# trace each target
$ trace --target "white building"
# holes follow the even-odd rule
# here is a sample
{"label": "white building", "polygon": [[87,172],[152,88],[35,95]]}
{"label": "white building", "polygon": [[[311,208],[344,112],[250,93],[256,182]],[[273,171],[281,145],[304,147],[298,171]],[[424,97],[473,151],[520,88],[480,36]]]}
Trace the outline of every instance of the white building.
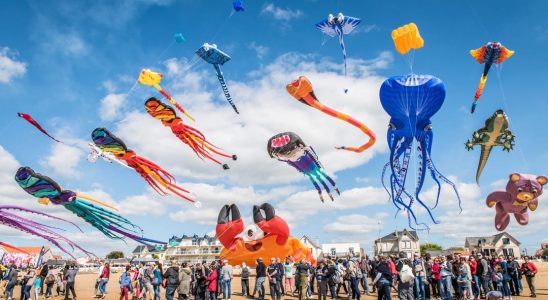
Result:
{"label": "white building", "polygon": [[405,252],[408,258],[412,257],[414,253],[420,253],[420,245],[418,236],[416,231],[408,231],[405,229],[402,231],[395,231],[379,239],[375,240],[375,256],[382,256],[397,255],[401,252]]}
{"label": "white building", "polygon": [[210,262],[215,260],[219,260],[222,247],[222,245],[215,236],[211,237],[207,235],[201,236],[196,235],[192,236],[183,235],[182,237],[172,237],[169,241],[164,256],[164,261],[169,261],[174,260],[180,262],[198,263],[203,261]]}
{"label": "white building", "polygon": [[465,237],[465,247],[471,251],[475,253],[482,252],[483,255],[492,257],[501,255],[508,256],[513,256],[519,259],[521,255],[519,247],[521,243],[512,236],[506,232],[502,232],[492,236],[482,237]]}
{"label": "white building", "polygon": [[318,243],[313,240],[306,235],[304,235],[300,240],[305,246],[309,248],[311,252],[313,257],[316,259],[318,259],[318,258],[322,252],[322,248],[318,245]]}
{"label": "white building", "polygon": [[322,248],[323,256],[328,257],[337,257],[341,258],[346,257],[356,257],[361,258],[363,250],[361,248],[359,243],[355,242],[350,242],[348,243],[336,243],[322,244]]}

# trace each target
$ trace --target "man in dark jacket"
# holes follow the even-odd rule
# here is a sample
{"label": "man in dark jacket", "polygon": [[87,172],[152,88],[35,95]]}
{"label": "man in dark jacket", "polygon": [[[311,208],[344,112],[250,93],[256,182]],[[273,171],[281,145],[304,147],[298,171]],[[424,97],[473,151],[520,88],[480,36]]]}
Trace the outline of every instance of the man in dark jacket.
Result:
{"label": "man in dark jacket", "polygon": [[264,285],[266,277],[266,267],[264,263],[262,258],[258,258],[256,262],[257,263],[256,270],[256,280],[255,289],[252,296],[253,298],[255,294],[255,291],[257,291],[259,295],[259,300],[264,300],[265,293],[265,289]]}
{"label": "man in dark jacket", "polygon": [[519,281],[519,271],[520,267],[518,262],[516,261],[515,260],[513,256],[509,256],[507,264],[508,274],[510,278],[510,287],[511,295],[515,296],[519,296],[520,294],[520,289],[518,281]]}
{"label": "man in dark jacket", "polygon": [[178,265],[176,261],[171,261],[171,266],[167,269],[163,275],[164,279],[166,279],[166,290],[165,294],[166,300],[173,300],[174,294],[179,285],[179,269]]}
{"label": "man in dark jacket", "polygon": [[[405,252],[399,252],[399,258],[396,264],[396,269],[398,272],[398,295],[399,299],[406,300],[413,300],[413,280],[405,282],[402,279],[401,273],[405,266],[409,267],[409,272],[412,272],[412,265]],[[404,272],[408,271],[406,269]]]}
{"label": "man in dark jacket", "polygon": [[13,298],[13,291],[17,282],[18,271],[13,263],[11,263],[8,269],[4,275],[3,279],[7,281],[7,284],[5,289],[7,296],[8,300]]}
{"label": "man in dark jacket", "polygon": [[44,291],[44,287],[45,279],[49,270],[48,264],[44,263],[41,268],[39,276],[40,276],[41,280],[41,286],[40,290],[39,295],[43,295]]}
{"label": "man in dark jacket", "polygon": [[489,264],[485,258],[483,257],[482,253],[478,253],[477,256],[477,275],[479,278],[480,284],[483,290],[483,294],[485,295],[491,290],[489,287],[490,278],[489,273]]}

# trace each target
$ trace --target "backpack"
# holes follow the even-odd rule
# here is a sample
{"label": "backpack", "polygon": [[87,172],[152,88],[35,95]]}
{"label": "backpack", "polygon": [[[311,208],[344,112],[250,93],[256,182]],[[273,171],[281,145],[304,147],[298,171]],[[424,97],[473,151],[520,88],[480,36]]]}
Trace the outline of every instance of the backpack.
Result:
{"label": "backpack", "polygon": [[340,270],[338,269],[336,269],[335,272],[332,277],[335,284],[339,284],[343,283],[343,276]]}
{"label": "backpack", "polygon": [[400,279],[402,283],[407,283],[411,282],[414,278],[415,277],[413,274],[411,269],[408,265],[404,263],[399,273]]}
{"label": "backpack", "polygon": [[250,274],[250,272],[249,267],[243,267],[241,273],[241,277],[246,279],[249,278]]}
{"label": "backpack", "polygon": [[53,284],[55,281],[55,276],[52,274],[48,274],[50,275],[47,275],[44,281],[44,282],[46,285]]}

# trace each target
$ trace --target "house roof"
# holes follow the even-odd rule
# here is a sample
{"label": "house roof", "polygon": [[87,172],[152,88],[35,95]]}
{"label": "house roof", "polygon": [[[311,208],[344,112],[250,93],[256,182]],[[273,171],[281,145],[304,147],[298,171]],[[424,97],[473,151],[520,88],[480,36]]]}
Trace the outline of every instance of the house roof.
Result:
{"label": "house roof", "polygon": [[169,243],[168,244],[173,247],[175,244],[179,244],[182,240],[196,240],[199,244],[202,240],[206,240],[210,243],[214,242],[217,238],[216,236],[210,236],[206,234],[203,236],[199,236],[195,234],[196,235],[189,236],[191,235],[184,235],[181,237],[173,236],[173,237],[169,239]]}
{"label": "house roof", "polygon": [[304,236],[300,239],[303,240],[301,239],[305,239],[307,240],[309,244],[311,244],[314,248],[321,249],[321,247],[320,247],[310,238],[306,235],[302,235]]}
{"label": "house roof", "polygon": [[465,243],[468,247],[473,246],[478,246],[479,244],[488,245],[492,245],[494,246],[502,237],[507,236],[510,238],[519,246],[521,243],[511,235],[510,234],[506,232],[502,232],[495,235],[483,237],[466,237],[465,239]]}
{"label": "house roof", "polygon": [[146,248],[148,252],[155,252],[157,251],[155,246],[149,245],[138,245],[133,251],[132,253],[142,253]]}
{"label": "house roof", "polygon": [[[37,246],[35,247],[16,247],[18,248],[22,250],[23,250],[29,254],[34,255],[39,255],[41,250],[42,250],[42,246]],[[20,253],[20,251],[19,250],[6,247],[3,249],[8,253]],[[49,247],[44,247],[46,252],[50,250]]]}
{"label": "house roof", "polygon": [[410,237],[416,241],[419,240],[418,236],[416,231],[409,231],[406,229],[402,230],[404,231],[395,231],[379,239],[375,240],[375,242],[384,242],[397,240],[401,239],[404,235],[406,235]]}

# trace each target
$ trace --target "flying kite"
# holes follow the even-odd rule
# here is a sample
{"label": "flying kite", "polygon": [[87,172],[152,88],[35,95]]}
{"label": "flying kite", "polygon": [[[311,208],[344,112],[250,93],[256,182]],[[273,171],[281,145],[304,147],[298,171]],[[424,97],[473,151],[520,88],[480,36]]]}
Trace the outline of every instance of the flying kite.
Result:
{"label": "flying kite", "polygon": [[366,125],[358,121],[350,116],[340,112],[338,112],[320,103],[316,97],[310,81],[304,76],[300,76],[299,78],[286,86],[288,93],[299,101],[335,118],[342,120],[358,128],[369,137],[368,142],[358,147],[344,147],[346,146],[337,147],[335,149],[351,151],[359,153],[371,147],[375,143],[376,139],[375,133],[369,129]]}
{"label": "flying kite", "polygon": [[75,247],[88,255],[96,256],[93,253],[89,252],[56,231],[61,229],[52,226],[43,224],[17,215],[12,211],[16,211],[33,214],[39,216],[45,217],[54,220],[61,221],[72,224],[81,231],[81,229],[75,224],[69,221],[48,214],[33,210],[17,206],[4,206],[0,206],[0,224],[13,228],[27,234],[33,235],[39,237],[48,241],[73,258],[75,257],[63,247],[60,242],[63,242],[70,246],[73,251]]}
{"label": "flying kite", "polygon": [[509,151],[513,149],[514,141],[515,137],[509,129],[509,120],[503,110],[497,110],[494,114],[485,121],[485,126],[474,132],[471,140],[468,140],[465,144],[466,150],[472,150],[475,145],[479,145],[481,148],[481,152],[476,174],[476,181],[479,185],[479,179],[488,159],[493,147],[498,146],[504,147],[501,149],[509,152]]}
{"label": "flying kite", "polygon": [[136,235],[137,229],[142,233],[142,229],[125,218],[105,208],[115,208],[88,196],[68,190],[64,190],[54,181],[50,178],[41,174],[35,172],[29,167],[20,167],[15,176],[16,181],[26,192],[39,199],[38,202],[44,205],[51,203],[55,205],[61,205],[66,209],[75,214],[110,238],[123,240],[123,237],[127,237],[140,243],[147,244],[148,242],[161,244],[162,242],[153,240]]}
{"label": "flying kite", "polygon": [[319,160],[317,155],[311,146],[307,146],[298,135],[292,132],[285,132],[276,135],[269,139],[267,146],[267,151],[271,158],[275,158],[292,166],[308,177],[316,189],[322,202],[324,201],[322,190],[318,184],[319,181],[333,202],[334,200],[330,189],[323,179],[324,177],[331,184],[336,192],[340,195],[339,189],[337,187],[335,182],[324,172],[323,167]]}
{"label": "flying kite", "polygon": [[133,169],[160,195],[167,195],[167,193],[164,189],[170,191],[178,196],[191,202],[198,206],[201,204],[199,202],[183,194],[184,193],[189,193],[189,191],[178,186],[174,177],[169,173],[154,163],[136,154],[133,150],[129,150],[123,141],[117,137],[105,128],[96,128],[91,135],[93,141],[98,148],[107,153],[111,153],[119,160],[124,162]]}
{"label": "flying kite", "polygon": [[342,49],[344,66],[344,72],[345,76],[347,75],[346,52],[344,41],[344,36],[352,32],[360,23],[361,19],[349,16],[345,16],[340,12],[336,17],[331,14],[328,15],[327,19],[320,22],[315,25],[318,29],[328,36],[333,37],[338,36],[339,42]]}
{"label": "flying kite", "polygon": [[[426,175],[426,170],[430,171],[431,176],[436,183],[438,188],[435,208],[439,200],[441,188],[440,179],[452,187],[460,203],[460,197],[455,185],[437,170],[431,158],[431,153],[433,136],[432,125],[430,119],[442,106],[445,96],[445,88],[443,82],[438,78],[431,75],[426,75],[408,74],[410,75],[395,76],[385,80],[380,89],[380,100],[384,109],[391,117],[387,134],[388,145],[390,150],[390,161],[385,164],[382,174],[383,186],[386,169],[390,166],[390,191],[386,188],[394,205],[399,209],[404,208],[407,212],[410,228],[412,219],[418,225],[413,208],[413,202],[418,202],[428,213],[433,222],[437,223],[433,216],[430,208],[421,199],[421,192]],[[417,149],[417,170],[415,190],[412,195],[406,186],[409,165],[415,142]]]}
{"label": "flying kite", "polygon": [[404,55],[413,49],[418,49],[424,47],[424,41],[420,35],[418,28],[415,23],[410,23],[400,27],[393,30],[391,34],[396,50],[402,55]]}
{"label": "flying kite", "polygon": [[498,65],[513,55],[515,52],[508,49],[498,42],[490,42],[486,44],[486,45],[474,50],[470,50],[470,53],[478,63],[485,64],[483,72],[477,89],[474,97],[474,101],[472,105],[471,113],[474,113],[476,107],[479,100],[481,96],[486,82],[488,73],[493,63]]}
{"label": "flying kite", "polygon": [[219,148],[209,142],[200,131],[188,125],[183,124],[183,120],[177,116],[175,110],[166,104],[153,97],[147,100],[144,105],[149,115],[161,121],[163,125],[170,128],[177,138],[190,147],[194,151],[196,155],[202,159],[206,158],[222,166],[225,170],[230,168],[227,164],[222,164],[220,161],[213,157],[216,153],[217,155],[235,160],[237,159],[237,155],[229,155],[221,152]]}
{"label": "flying kite", "polygon": [[548,182],[547,176],[539,176],[528,174],[514,173],[509,176],[509,179],[505,191],[496,191],[489,194],[486,200],[486,205],[491,208],[496,205],[495,226],[498,231],[504,231],[509,224],[510,220],[510,214],[513,214],[517,222],[521,225],[528,225],[529,219],[528,210],[535,211],[538,206],[538,200],[543,192],[543,188]]}
{"label": "flying kite", "polygon": [[[221,260],[227,259],[231,265],[241,265],[244,261],[250,266],[256,266],[256,262],[258,258],[262,258],[267,262],[270,258],[283,257],[290,257],[296,262],[305,259],[315,266],[316,260],[309,248],[303,244],[300,240],[290,235],[290,229],[288,225],[281,217],[276,215],[274,208],[268,202],[261,205],[257,205],[253,206],[253,217],[254,225],[250,225],[244,228],[244,223],[238,208],[236,204],[224,205],[219,212],[216,229],[216,236],[224,247],[221,252],[220,257]],[[243,237],[238,236],[243,232]]]}
{"label": "flying kite", "polygon": [[17,251],[21,253],[30,254],[24,250],[19,248],[6,243],[0,241],[0,246],[6,248],[12,249]]}
{"label": "flying kite", "polygon": [[174,38],[177,43],[182,43],[186,41],[186,40],[182,33],[176,33],[175,35],[174,33]]}
{"label": "flying kite", "polygon": [[243,11],[245,10],[243,4],[241,0],[233,0],[233,7],[234,11],[239,12]]}
{"label": "flying kite", "polygon": [[29,115],[24,113],[18,113],[18,116],[22,118],[32,125],[44,134],[48,136],[50,138],[59,143],[63,143],[53,137],[36,121]]}
{"label": "flying kite", "polygon": [[213,65],[216,71],[217,76],[220,83],[225,96],[227,100],[237,114],[240,114],[236,106],[233,102],[227,86],[222,72],[219,65],[222,65],[231,59],[231,57],[217,48],[218,45],[205,43],[203,46],[196,50],[196,54],[205,61]]}
{"label": "flying kite", "polygon": [[140,74],[138,78],[138,82],[142,84],[154,87],[180,111],[193,121],[195,121],[195,119],[180,106],[160,85],[161,79],[162,81],[163,74],[158,73],[154,72],[149,69],[142,69]]}

